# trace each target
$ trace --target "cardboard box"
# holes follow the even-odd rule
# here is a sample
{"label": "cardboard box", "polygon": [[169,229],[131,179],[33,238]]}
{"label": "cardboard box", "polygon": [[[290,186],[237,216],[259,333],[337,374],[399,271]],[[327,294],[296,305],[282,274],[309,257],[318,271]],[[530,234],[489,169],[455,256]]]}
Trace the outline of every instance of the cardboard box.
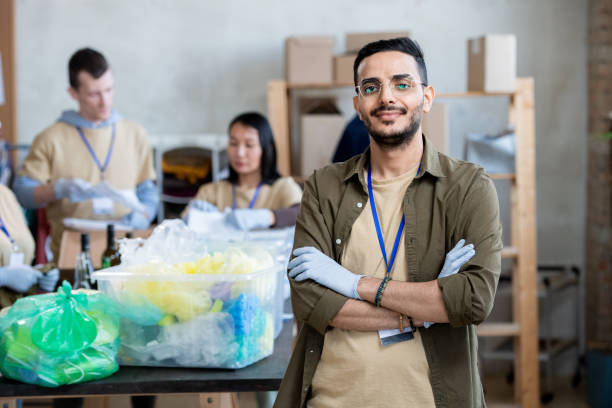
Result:
{"label": "cardboard box", "polygon": [[336,106],[334,98],[302,98],[299,102],[301,116],[300,117],[300,129],[299,170],[298,168],[299,175],[305,176],[309,176],[314,170],[330,164],[333,154],[346,124],[346,120],[342,115]]}
{"label": "cardboard box", "polygon": [[479,92],[514,92],[516,88],[517,53],[516,44],[516,36],[512,34],[505,35],[490,35],[468,40],[468,91]]}
{"label": "cardboard box", "polygon": [[399,31],[395,32],[380,32],[358,33],[347,33],[345,38],[346,46],[346,53],[358,53],[361,48],[369,43],[376,41],[396,38],[403,37],[410,37],[410,33],[407,31]]}
{"label": "cardboard box", "polygon": [[309,83],[313,84],[326,83],[331,83],[333,79],[333,70],[334,36],[313,36],[311,37],[291,37],[286,40],[285,52],[286,64],[286,80],[290,83]]}
{"label": "cardboard box", "polygon": [[431,108],[429,113],[425,113],[422,122],[422,128],[423,132],[433,143],[440,152],[449,155],[449,121],[448,108],[447,104],[438,103],[434,103]]}
{"label": "cardboard box", "polygon": [[[62,234],[57,265],[60,270],[74,270],[76,263],[76,258],[81,248],[80,235],[84,232],[66,229]],[[106,248],[107,243],[106,234],[106,230],[97,230],[95,231],[86,231],[90,236],[90,251],[93,268],[98,270],[101,266],[101,256]],[[146,238],[151,234],[152,228],[145,230],[140,230],[132,231],[134,237]],[[123,238],[128,231],[115,231],[115,236],[116,240]],[[73,277],[71,275],[69,281],[72,281]]]}
{"label": "cardboard box", "polygon": [[353,84],[354,82],[353,67],[355,59],[357,55],[353,53],[351,54],[338,55],[334,56],[334,82],[338,84]]}

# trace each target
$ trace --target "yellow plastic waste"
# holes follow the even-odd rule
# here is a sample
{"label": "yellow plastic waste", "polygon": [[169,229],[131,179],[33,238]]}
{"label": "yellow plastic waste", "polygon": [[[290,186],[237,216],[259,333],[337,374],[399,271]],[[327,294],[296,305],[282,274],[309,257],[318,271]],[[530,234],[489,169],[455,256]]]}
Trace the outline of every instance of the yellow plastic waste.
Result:
{"label": "yellow plastic waste", "polygon": [[[173,320],[170,316],[175,316],[178,321],[187,321],[200,314],[210,311],[213,305],[208,290],[212,284],[207,282],[176,282],[168,280],[133,280],[126,282],[125,289],[133,294],[143,296],[163,313],[164,317],[163,323],[167,324]],[[196,261],[173,264],[156,261],[130,268],[131,273],[162,274],[245,274],[250,273],[257,269],[257,260],[238,250],[229,250],[224,254],[220,253],[208,254]],[[234,284],[231,290],[234,295],[241,293],[241,284]]]}
{"label": "yellow plastic waste", "polygon": [[145,297],[164,314],[174,315],[180,321],[187,321],[198,315],[208,311],[212,305],[212,301],[206,289],[202,284],[190,282],[154,281],[133,281],[131,282],[126,282],[126,290],[139,294]]}

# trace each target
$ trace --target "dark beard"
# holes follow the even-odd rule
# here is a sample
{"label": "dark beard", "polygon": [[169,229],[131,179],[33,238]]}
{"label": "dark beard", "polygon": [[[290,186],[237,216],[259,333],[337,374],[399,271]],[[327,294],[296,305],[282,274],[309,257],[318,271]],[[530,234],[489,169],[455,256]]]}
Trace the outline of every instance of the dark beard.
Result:
{"label": "dark beard", "polygon": [[[375,143],[383,148],[393,149],[403,144],[408,144],[414,137],[421,124],[423,113],[422,108],[424,103],[422,103],[411,113],[409,124],[406,128],[397,133],[387,134],[375,131],[372,126],[368,116],[364,122],[364,123],[370,135],[373,139]],[[406,113],[405,108],[385,107],[380,107],[373,110],[370,114],[372,116],[383,110],[397,110]]]}

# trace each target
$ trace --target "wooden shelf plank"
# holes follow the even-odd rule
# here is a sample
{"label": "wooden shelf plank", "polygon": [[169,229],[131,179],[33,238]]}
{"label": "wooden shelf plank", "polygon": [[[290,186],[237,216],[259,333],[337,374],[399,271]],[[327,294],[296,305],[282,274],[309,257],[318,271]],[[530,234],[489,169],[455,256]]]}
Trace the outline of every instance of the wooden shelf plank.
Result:
{"label": "wooden shelf plank", "polygon": [[518,249],[515,247],[504,247],[501,254],[502,258],[517,258],[518,256]]}
{"label": "wooden shelf plank", "polygon": [[287,176],[291,174],[291,141],[290,126],[289,103],[287,92],[286,81],[276,80],[268,82],[267,90],[268,94],[268,115],[271,127],[272,127],[277,151],[277,166],[279,171],[282,175]]}
{"label": "wooden shelf plank", "polygon": [[354,87],[354,83],[337,83],[287,83],[287,89],[327,89],[346,88],[350,88]]}
{"label": "wooden shelf plank", "polygon": [[[330,83],[287,83],[287,89],[325,89],[348,88],[354,87],[354,83],[339,83],[334,82]],[[497,93],[479,92],[471,92],[444,93],[435,94],[437,98],[460,98],[483,97],[509,97],[515,94],[512,92],[501,92]]]}
{"label": "wooden shelf plank", "polygon": [[516,265],[517,272],[513,278],[513,318],[520,323],[521,332],[515,339],[515,397],[523,407],[539,407],[539,382],[538,345],[537,337],[538,329],[537,272],[537,236],[535,168],[535,131],[534,86],[533,78],[518,78],[517,83],[517,93],[512,99],[510,106],[516,134],[516,149],[515,166],[516,170],[515,195],[516,205],[512,220],[512,241],[520,252]]}
{"label": "wooden shelf plank", "polygon": [[[327,89],[350,88],[354,87],[354,83],[287,83],[287,89],[291,90],[308,89]],[[513,93],[497,93],[475,92],[459,92],[457,93],[441,93],[436,95],[437,98],[462,98],[485,97],[510,97],[514,95]]]}
{"label": "wooden shelf plank", "polygon": [[442,93],[436,94],[436,98],[460,98],[481,97],[510,97],[514,95],[514,92],[497,92],[493,93],[481,92],[471,92],[467,92],[447,93]]}
{"label": "wooden shelf plank", "polygon": [[515,181],[516,177],[515,173],[490,173],[489,176],[494,180],[510,180]]}
{"label": "wooden shelf plank", "polygon": [[518,336],[520,332],[520,326],[518,323],[510,322],[504,322],[500,323],[483,323],[477,327],[477,336],[495,337]]}

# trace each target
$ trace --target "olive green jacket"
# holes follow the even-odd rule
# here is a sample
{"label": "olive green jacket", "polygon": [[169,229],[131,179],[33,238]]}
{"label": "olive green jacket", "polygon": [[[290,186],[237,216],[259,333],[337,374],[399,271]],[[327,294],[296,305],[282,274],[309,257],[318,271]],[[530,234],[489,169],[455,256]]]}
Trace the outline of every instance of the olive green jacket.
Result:
{"label": "olive green jacket", "polygon": [[[446,253],[462,238],[475,245],[476,254],[457,274],[437,280],[449,318],[450,324],[436,324],[428,329],[420,329],[423,343],[430,370],[430,381],[437,407],[480,407],[485,405],[477,364],[477,339],[474,325],[481,323],[491,311],[500,272],[502,243],[498,200],[494,184],[481,167],[440,154],[425,136],[424,151],[420,173],[409,186],[404,197],[405,247],[409,280],[415,282],[436,280],[443,265]],[[367,186],[362,173],[369,160],[369,150],[341,164],[331,165],[316,171],[306,182],[295,232],[294,247],[314,246],[339,263],[353,225],[368,200]],[[304,407],[309,397],[312,380],[321,356],[325,334],[330,322],[342,307],[347,298],[310,280],[299,282],[290,279],[293,311],[296,318],[304,324],[298,336],[292,356],[275,403],[275,407]],[[373,255],[380,256],[380,248],[374,247]]]}

